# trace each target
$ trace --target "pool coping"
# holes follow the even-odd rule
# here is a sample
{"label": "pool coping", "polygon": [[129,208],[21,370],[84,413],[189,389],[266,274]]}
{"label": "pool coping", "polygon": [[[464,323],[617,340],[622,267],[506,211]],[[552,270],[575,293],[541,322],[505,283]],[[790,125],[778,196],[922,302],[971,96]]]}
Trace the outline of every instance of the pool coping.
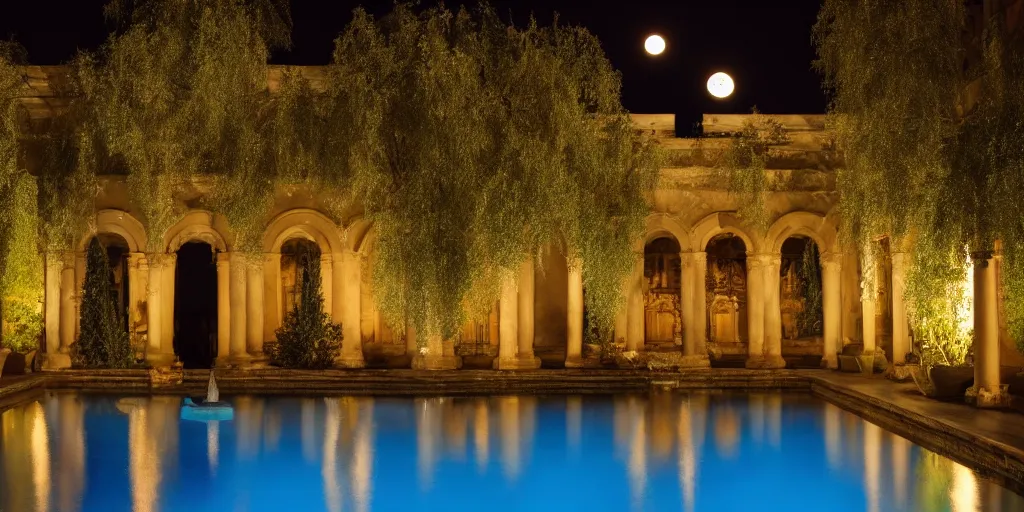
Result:
{"label": "pool coping", "polygon": [[[1015,413],[975,409],[967,405],[936,402],[922,396],[909,400],[909,387],[880,379],[820,370],[768,370],[716,369],[688,371],[684,373],[663,373],[635,370],[543,370],[516,372],[473,370],[439,372],[408,370],[337,370],[315,371],[267,369],[239,371],[217,370],[218,385],[223,393],[419,396],[439,395],[454,396],[517,394],[605,394],[663,389],[692,390],[793,390],[807,392],[866,419],[925,448],[963,464],[1018,494],[1024,495],[1024,430],[1013,431],[1014,426],[1024,425],[1024,417]],[[195,394],[205,392],[208,371],[187,371],[176,380],[144,370],[68,370],[42,373],[0,381],[0,411],[48,390],[76,390],[85,392]],[[989,436],[977,426],[982,421],[997,432]],[[935,414],[923,414],[921,409],[934,409]]]}

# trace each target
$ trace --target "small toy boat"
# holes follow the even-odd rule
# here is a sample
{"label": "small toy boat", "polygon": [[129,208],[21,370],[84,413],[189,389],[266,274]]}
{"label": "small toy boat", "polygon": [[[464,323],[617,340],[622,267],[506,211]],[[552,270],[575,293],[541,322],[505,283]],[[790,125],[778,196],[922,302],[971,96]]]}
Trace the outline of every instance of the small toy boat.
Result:
{"label": "small toy boat", "polygon": [[233,408],[229,403],[219,401],[219,392],[215,381],[213,372],[211,370],[208,388],[207,398],[204,402],[196,404],[190,397],[185,397],[181,412],[181,419],[185,420],[205,422],[218,421],[226,421],[233,420]]}

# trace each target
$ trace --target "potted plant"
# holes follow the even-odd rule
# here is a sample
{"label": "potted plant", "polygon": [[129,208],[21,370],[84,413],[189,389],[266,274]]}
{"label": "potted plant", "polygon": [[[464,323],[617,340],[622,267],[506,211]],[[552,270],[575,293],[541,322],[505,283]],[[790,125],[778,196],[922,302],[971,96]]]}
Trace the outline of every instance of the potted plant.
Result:
{"label": "potted plant", "polygon": [[31,365],[34,353],[38,347],[43,323],[41,313],[37,304],[33,304],[14,298],[7,297],[3,304],[4,313],[2,347],[0,351],[0,375],[23,374]]}

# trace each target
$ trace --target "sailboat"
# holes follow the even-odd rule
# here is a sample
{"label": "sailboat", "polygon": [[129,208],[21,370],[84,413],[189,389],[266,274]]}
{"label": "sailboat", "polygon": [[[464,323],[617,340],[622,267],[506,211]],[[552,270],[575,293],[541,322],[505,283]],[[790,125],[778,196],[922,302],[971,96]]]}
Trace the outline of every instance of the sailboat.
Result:
{"label": "sailboat", "polygon": [[233,420],[233,408],[229,403],[219,401],[219,391],[215,379],[213,371],[211,369],[209,380],[206,400],[201,403],[197,404],[189,397],[185,397],[181,412],[181,418],[185,420],[209,422],[212,421],[224,421]]}

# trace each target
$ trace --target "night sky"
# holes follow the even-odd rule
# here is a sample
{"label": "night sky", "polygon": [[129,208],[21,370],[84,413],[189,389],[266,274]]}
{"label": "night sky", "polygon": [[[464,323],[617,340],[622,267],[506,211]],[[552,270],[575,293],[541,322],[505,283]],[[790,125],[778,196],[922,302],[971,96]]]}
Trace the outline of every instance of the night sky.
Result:
{"label": "night sky", "polygon": [[[623,103],[629,111],[639,113],[678,113],[677,126],[685,132],[685,124],[698,121],[701,113],[749,113],[754,106],[766,113],[822,113],[826,107],[820,77],[810,67],[815,56],[810,34],[821,0],[789,0],[770,2],[727,0],[668,0],[656,1],[547,0],[491,1],[501,14],[521,25],[533,13],[543,25],[551,23],[553,12],[559,12],[561,23],[585,26],[599,37],[611,62],[623,74]],[[72,0],[65,2],[11,2],[0,16],[0,37],[13,38],[26,47],[32,64],[59,64],[70,58],[78,49],[96,48],[107,38],[108,27],[101,13],[106,0]],[[394,0],[291,0],[294,22],[293,49],[273,55],[274,64],[325,65],[329,60],[335,38],[351,18],[351,10],[360,4],[374,15],[383,15],[390,10]],[[714,71],[726,71],[736,81],[736,92],[726,100],[713,99],[706,91],[705,82]],[[647,56],[642,47],[646,36],[655,32],[667,39],[668,49],[658,57]],[[453,8],[463,2],[448,0],[447,5]]]}

